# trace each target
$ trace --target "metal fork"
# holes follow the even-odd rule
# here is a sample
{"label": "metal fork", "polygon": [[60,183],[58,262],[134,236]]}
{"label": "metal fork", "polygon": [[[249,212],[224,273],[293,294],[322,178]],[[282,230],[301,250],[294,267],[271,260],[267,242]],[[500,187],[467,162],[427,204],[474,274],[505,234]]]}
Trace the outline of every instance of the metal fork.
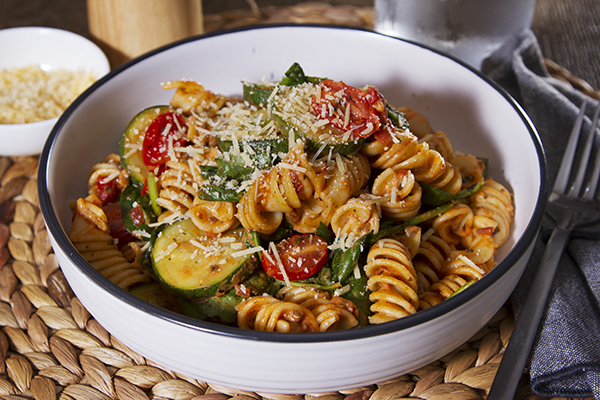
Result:
{"label": "metal fork", "polygon": [[[587,167],[590,161],[600,110],[600,105],[594,115],[592,126],[584,145],[578,168],[573,182],[570,186],[571,171],[577,162],[575,155],[578,143],[584,132],[583,123],[587,106],[585,101],[575,123],[553,188],[548,201],[546,211],[555,224],[538,269],[518,318],[487,398],[487,400],[512,400],[529,358],[530,353],[549,295],[552,284],[561,256],[574,229],[600,220],[600,200],[595,198],[600,172],[600,150],[596,156],[590,171]],[[590,176],[587,185],[583,186],[586,175]]]}

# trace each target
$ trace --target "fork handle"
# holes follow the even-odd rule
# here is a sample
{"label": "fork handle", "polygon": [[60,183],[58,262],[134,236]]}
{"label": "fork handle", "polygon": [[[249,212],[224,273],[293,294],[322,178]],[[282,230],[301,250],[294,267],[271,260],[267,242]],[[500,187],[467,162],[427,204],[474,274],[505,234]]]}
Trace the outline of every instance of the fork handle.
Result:
{"label": "fork handle", "polygon": [[563,252],[571,233],[570,229],[556,228],[551,235],[522,309],[517,320],[512,334],[486,400],[512,400],[527,363],[549,295],[556,271]]}

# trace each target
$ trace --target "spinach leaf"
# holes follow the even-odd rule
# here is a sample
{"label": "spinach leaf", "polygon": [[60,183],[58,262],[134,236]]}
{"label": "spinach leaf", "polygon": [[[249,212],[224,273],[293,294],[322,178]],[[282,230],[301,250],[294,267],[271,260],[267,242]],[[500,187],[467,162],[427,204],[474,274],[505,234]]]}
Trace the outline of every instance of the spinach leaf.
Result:
{"label": "spinach leaf", "polygon": [[403,129],[407,129],[409,128],[409,124],[406,118],[405,117],[405,113],[399,111],[386,102],[385,105],[387,110],[387,114],[390,119],[395,126]]}
{"label": "spinach leaf", "polygon": [[361,271],[361,275],[358,279],[353,276],[349,277],[347,284],[351,286],[351,290],[341,295],[342,297],[352,301],[357,308],[358,312],[358,318],[359,326],[364,326],[368,325],[368,319],[371,314],[370,307],[372,303],[369,299],[370,292],[367,286],[367,278],[363,271]]}
{"label": "spinach leaf", "polygon": [[313,83],[317,83],[323,80],[323,78],[307,76],[302,68],[299,63],[295,62],[290,67],[285,73],[284,76],[280,82],[280,85],[287,86],[293,86],[302,84],[308,82]]}
{"label": "spinach leaf", "polygon": [[422,189],[422,203],[433,206],[439,206],[450,201],[462,199],[467,197],[481,189],[486,183],[482,181],[473,184],[467,188],[464,189],[455,194],[443,191],[425,183],[419,183]]}
{"label": "spinach leaf", "polygon": [[280,82],[281,85],[290,86],[300,85],[301,84],[307,82],[306,76],[301,66],[296,62],[285,72],[285,75]]}
{"label": "spinach leaf", "polygon": [[334,240],[332,233],[328,227],[322,222],[320,222],[318,226],[316,231],[316,235],[320,237],[322,239],[328,244],[332,244]]}
{"label": "spinach leaf", "polygon": [[123,223],[125,227],[130,233],[136,231],[143,231],[150,235],[154,229],[148,225],[157,219],[150,204],[150,199],[148,195],[142,195],[141,190],[133,185],[128,185],[123,191],[119,199]]}
{"label": "spinach leaf", "polygon": [[345,280],[350,276],[355,268],[359,263],[359,259],[364,249],[365,251],[365,244],[372,235],[371,232],[356,241],[353,246],[345,250],[339,249],[334,250],[332,260],[332,264],[333,278],[338,282],[344,284]]}

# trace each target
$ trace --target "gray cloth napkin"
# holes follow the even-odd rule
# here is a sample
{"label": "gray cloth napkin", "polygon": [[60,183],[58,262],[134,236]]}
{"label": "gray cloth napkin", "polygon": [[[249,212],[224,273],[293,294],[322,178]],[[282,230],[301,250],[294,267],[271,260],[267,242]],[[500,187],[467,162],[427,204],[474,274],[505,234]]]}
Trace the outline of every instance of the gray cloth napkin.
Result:
{"label": "gray cloth napkin", "polygon": [[[600,223],[575,231],[560,262],[544,317],[530,357],[531,388],[536,394],[544,396],[589,397],[600,399]],[[574,89],[569,85],[550,76],[545,67],[537,39],[531,31],[525,31],[506,42],[502,47],[482,63],[482,71],[506,89],[522,106],[536,127],[542,140],[547,159],[549,183],[551,187],[557,174],[571,129],[581,106],[585,100],[593,100],[587,109],[587,117],[592,117],[596,109],[597,102]],[[515,314],[517,318],[549,237],[551,224],[545,220],[529,264],[511,299]],[[586,129],[591,129],[591,120],[585,119]],[[600,138],[597,134],[595,150],[600,146]]]}

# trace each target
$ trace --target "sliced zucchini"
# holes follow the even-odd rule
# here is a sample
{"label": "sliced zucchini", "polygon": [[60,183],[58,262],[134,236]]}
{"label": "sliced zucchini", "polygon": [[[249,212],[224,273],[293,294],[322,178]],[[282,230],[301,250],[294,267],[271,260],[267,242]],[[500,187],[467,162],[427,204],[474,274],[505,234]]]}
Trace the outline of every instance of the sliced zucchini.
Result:
{"label": "sliced zucchini", "polygon": [[145,134],[149,126],[156,117],[165,112],[174,110],[168,106],[153,106],[145,109],[138,113],[131,121],[126,128],[122,136],[120,143],[120,155],[122,167],[128,170],[130,174],[132,183],[139,187],[143,186],[147,176],[148,172],[147,168],[143,160],[143,154],[142,147]]}
{"label": "sliced zucchini", "polygon": [[191,219],[184,219],[167,226],[155,240],[152,255],[152,264],[155,273],[165,289],[176,295],[189,299],[198,299],[224,294],[252,273],[258,264],[253,254],[234,257],[235,253],[245,248],[244,243],[244,230],[240,228],[228,232],[220,236],[218,240],[213,237],[208,236],[195,226]]}
{"label": "sliced zucchini", "polygon": [[133,287],[129,290],[130,293],[144,301],[164,309],[180,313],[182,311],[177,297],[170,293],[165,291],[158,282],[152,281],[152,282],[140,284]]}
{"label": "sliced zucchini", "polygon": [[271,95],[277,86],[275,85],[266,84],[248,83],[250,84],[245,83],[243,86],[243,94],[244,100],[254,105],[261,107],[266,107],[269,99]]}
{"label": "sliced zucchini", "polygon": [[[193,301],[179,298],[179,302],[184,313],[190,317],[203,320],[209,319],[226,323],[234,323],[237,319],[236,305],[246,298],[236,292],[236,289],[232,289],[225,294],[218,297],[214,296],[198,301]],[[265,293],[275,296],[278,291],[281,287],[277,282],[269,278],[262,269],[257,269],[254,273],[241,283],[241,285],[246,293],[246,296],[250,295],[255,296]]]}

